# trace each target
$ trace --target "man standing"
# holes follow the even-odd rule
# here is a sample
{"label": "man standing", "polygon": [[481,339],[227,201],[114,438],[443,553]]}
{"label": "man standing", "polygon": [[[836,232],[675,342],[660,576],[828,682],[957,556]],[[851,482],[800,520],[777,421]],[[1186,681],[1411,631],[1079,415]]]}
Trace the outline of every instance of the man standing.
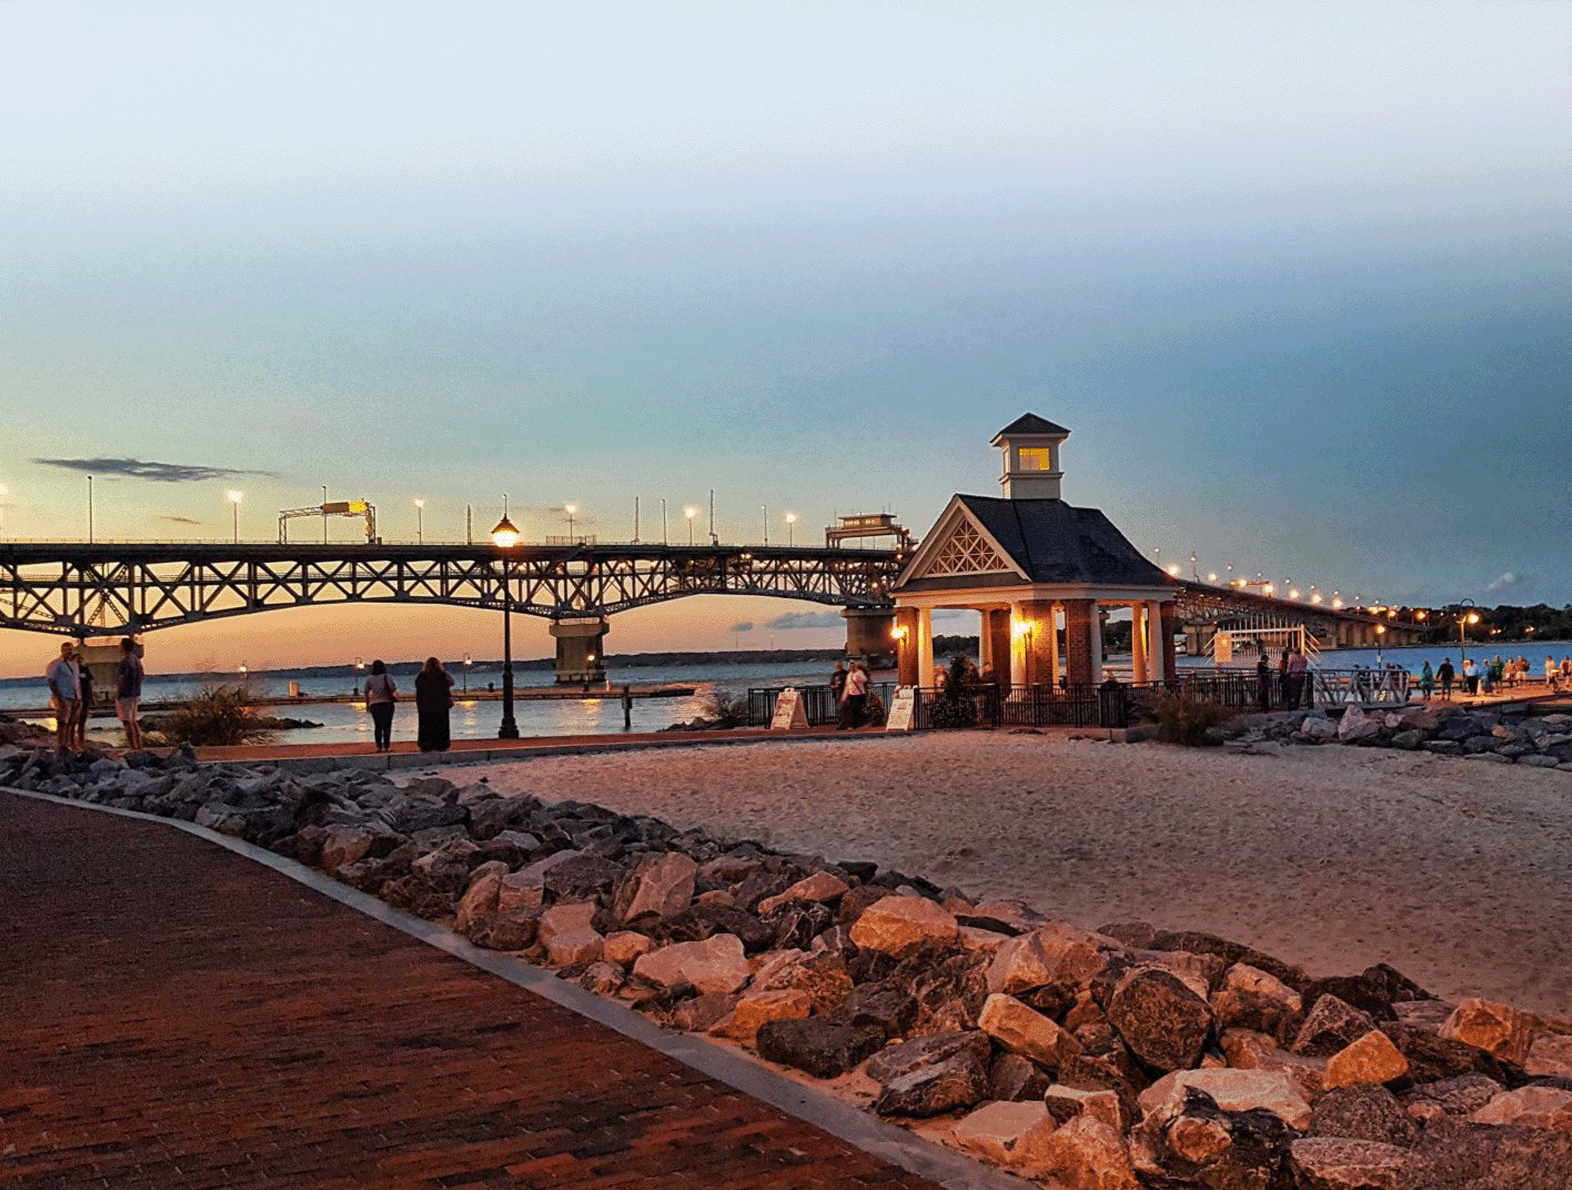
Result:
{"label": "man standing", "polygon": [[76,667],[73,644],[68,640],[60,645],[60,655],[49,666],[46,677],[57,725],[57,751],[63,755],[67,752],[74,735],[80,695],[79,673]]}
{"label": "man standing", "polygon": [[1291,649],[1288,661],[1288,687],[1286,700],[1289,707],[1296,709],[1302,705],[1303,695],[1307,680],[1308,658],[1297,643]]}
{"label": "man standing", "polygon": [[853,660],[850,665],[841,699],[842,712],[838,729],[856,728],[866,724],[866,708],[868,685],[868,677],[859,661]]}
{"label": "man standing", "polygon": [[141,738],[137,715],[138,706],[143,684],[144,670],[140,659],[137,655],[135,641],[128,637],[121,641],[122,658],[119,663],[116,699],[116,712],[124,728],[129,749],[141,748]]}

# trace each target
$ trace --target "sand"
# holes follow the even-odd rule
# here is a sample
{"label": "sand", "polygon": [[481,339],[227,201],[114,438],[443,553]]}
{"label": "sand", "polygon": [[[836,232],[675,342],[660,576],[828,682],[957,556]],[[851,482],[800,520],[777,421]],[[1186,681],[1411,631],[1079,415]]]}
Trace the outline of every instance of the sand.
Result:
{"label": "sand", "polygon": [[486,776],[499,791],[583,800],[831,859],[869,859],[979,896],[1021,898],[1045,913],[1089,927],[1129,920],[1214,932],[1251,944],[1319,975],[1353,973],[1384,959],[1445,998],[1480,995],[1559,1016],[1572,1015],[1572,773],[1376,749],[1261,746],[1249,753],[1093,742],[1024,734],[960,732],[712,748],[683,748],[533,759],[446,773],[458,780]]}

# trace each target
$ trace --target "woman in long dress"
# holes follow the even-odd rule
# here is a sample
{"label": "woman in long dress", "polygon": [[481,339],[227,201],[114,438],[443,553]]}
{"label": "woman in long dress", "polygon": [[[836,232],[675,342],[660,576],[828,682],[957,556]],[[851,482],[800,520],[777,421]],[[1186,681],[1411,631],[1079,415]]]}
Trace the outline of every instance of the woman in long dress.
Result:
{"label": "woman in long dress", "polygon": [[416,701],[418,716],[418,746],[422,752],[445,751],[450,747],[449,709],[452,701],[450,692],[453,680],[436,657],[429,657],[415,680]]}

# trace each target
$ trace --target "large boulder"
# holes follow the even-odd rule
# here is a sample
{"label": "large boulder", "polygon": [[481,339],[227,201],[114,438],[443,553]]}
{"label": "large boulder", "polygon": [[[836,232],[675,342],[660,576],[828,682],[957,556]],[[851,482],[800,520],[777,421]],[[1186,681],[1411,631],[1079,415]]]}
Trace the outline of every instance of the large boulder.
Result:
{"label": "large boulder", "polygon": [[618,881],[610,905],[613,918],[620,923],[648,914],[661,918],[672,917],[688,908],[693,897],[698,866],[695,861],[679,851],[642,856]]}
{"label": "large boulder", "polygon": [[1416,1121],[1427,1123],[1446,1117],[1464,1119],[1490,1102],[1504,1089],[1501,1083],[1481,1073],[1469,1073],[1454,1077],[1417,1085],[1402,1094],[1400,1100],[1409,1116]]}
{"label": "large boulder", "polygon": [[794,884],[777,894],[765,898],[758,903],[756,910],[761,916],[767,916],[782,906],[801,901],[834,904],[849,890],[848,883],[828,871],[818,871]]}
{"label": "large boulder", "polygon": [[881,1029],[886,1036],[904,1036],[910,1033],[917,1019],[920,1007],[911,992],[893,978],[878,982],[856,986],[833,1011],[835,1018],[845,1023],[862,1027],[872,1026]]}
{"label": "large boulder", "polygon": [[1534,1038],[1539,1029],[1539,1021],[1534,1016],[1504,1004],[1477,998],[1462,1000],[1439,1031],[1443,1039],[1459,1041],[1485,1051],[1498,1059],[1519,1065],[1525,1061]]}
{"label": "large boulder", "polygon": [[929,1117],[971,1107],[987,1097],[988,1089],[987,1062],[972,1048],[959,1048],[947,1056],[897,1075],[883,1082],[873,1108],[878,1114],[889,1116]]}
{"label": "large boulder", "polygon": [[1444,1117],[1427,1124],[1401,1190],[1563,1190],[1572,1185],[1572,1136],[1558,1131],[1512,1125],[1479,1125]]}
{"label": "large boulder", "polygon": [[1386,1084],[1402,1078],[1410,1071],[1408,1061],[1387,1035],[1377,1030],[1372,1030],[1329,1057],[1325,1085],[1330,1089],[1360,1084]]}
{"label": "large boulder", "polygon": [[537,941],[545,949],[547,961],[555,967],[582,966],[600,961],[605,939],[592,925],[598,907],[592,902],[559,903],[546,910],[539,919]]}
{"label": "large boulder", "polygon": [[1303,1021],[1303,1004],[1300,995],[1274,976],[1244,963],[1234,963],[1226,972],[1221,983],[1209,999],[1220,1027],[1241,1027],[1265,1033],[1284,1041]]}
{"label": "large boulder", "polygon": [[994,1165],[1005,1166],[1013,1163],[1016,1148],[1025,1133],[1049,1119],[1047,1109],[1042,1102],[996,1101],[987,1103],[963,1117],[950,1131],[947,1139],[957,1148]]}
{"label": "large boulder", "polygon": [[806,995],[814,1013],[827,1013],[843,1002],[854,989],[843,962],[837,955],[826,952],[797,952],[785,952],[755,973],[752,986],[761,990],[775,990],[790,989],[800,991]]}
{"label": "large boulder", "polygon": [[1384,1087],[1370,1084],[1362,1084],[1330,1091],[1314,1103],[1308,1132],[1316,1136],[1370,1141],[1410,1148],[1418,1139],[1419,1128],[1394,1095]]}
{"label": "large boulder", "polygon": [[1371,1017],[1331,994],[1323,994],[1313,1004],[1291,1048],[1294,1053],[1328,1058],[1376,1028]]}
{"label": "large boulder", "polygon": [[1004,1049],[1019,1054],[1055,1071],[1069,1058],[1080,1052],[1082,1047],[1074,1037],[1048,1017],[1044,1016],[1013,997],[999,993],[988,996],[977,1019],[977,1027],[988,1034]]}
{"label": "large boulder", "polygon": [[1546,1033],[1536,1037],[1530,1045],[1524,1063],[1525,1072],[1531,1076],[1548,1076],[1572,1078],[1572,1036]]}
{"label": "large boulder", "polygon": [[1180,1070],[1196,1065],[1216,1023],[1203,986],[1199,989],[1164,967],[1140,967],[1129,972],[1120,980],[1107,1006],[1108,1020],[1130,1051],[1147,1066],[1162,1071]]}
{"label": "large boulder", "polygon": [[934,902],[920,897],[886,896],[866,909],[851,928],[851,940],[859,947],[902,959],[924,948],[953,945],[958,937],[958,926],[953,914]]}
{"label": "large boulder", "polygon": [[1128,1125],[1129,1120],[1120,1096],[1112,1090],[1094,1090],[1071,1087],[1056,1083],[1046,1088],[1042,1095],[1042,1100],[1050,1115],[1061,1124],[1081,1116],[1089,1116],[1099,1120],[1122,1134]]}
{"label": "large boulder", "polygon": [[1032,1101],[1041,1102],[1052,1080],[1042,1069],[1028,1059],[1014,1053],[1003,1053],[995,1056],[989,1066],[989,1095],[992,1099],[1004,1101]]}
{"label": "large boulder", "polygon": [[1520,1072],[1518,1068],[1497,1058],[1485,1050],[1462,1041],[1446,1039],[1430,1028],[1404,1025],[1398,1022],[1383,1022],[1381,1027],[1409,1062],[1411,1079],[1416,1083],[1430,1083],[1470,1073],[1479,1073],[1501,1082],[1517,1081]]}
{"label": "large boulder", "polygon": [[811,1010],[811,1001],[806,993],[796,989],[775,989],[771,990],[751,990],[738,998],[729,1014],[710,1028],[709,1033],[748,1044],[754,1044],[760,1027],[772,1021],[793,1019],[800,1020],[807,1019]]}
{"label": "large boulder", "polygon": [[1051,1121],[1036,1125],[1022,1136],[1015,1147],[1012,1166],[1031,1178],[1040,1179],[1062,1190],[1141,1190],[1132,1165],[1128,1145],[1120,1132],[1092,1116],[1080,1116],[1058,1128]]}
{"label": "large boulder", "polygon": [[1295,1134],[1278,1116],[1267,1110],[1226,1111],[1201,1090],[1187,1089],[1182,1099],[1148,1115],[1132,1135],[1136,1167],[1162,1185],[1200,1186],[1222,1190],[1275,1190],[1281,1184],[1288,1143]]}
{"label": "large boulder", "polygon": [[773,932],[773,946],[784,949],[808,949],[817,937],[834,927],[834,912],[827,904],[809,900],[795,900],[774,906],[763,918],[764,925]]}
{"label": "large boulder", "polygon": [[827,1079],[838,1077],[855,1067],[884,1044],[886,1034],[880,1029],[838,1023],[817,1018],[774,1020],[761,1025],[755,1036],[755,1045],[760,1057]]}
{"label": "large boulder", "polygon": [[[672,917],[664,920],[653,930],[654,936],[667,941],[701,941],[719,934],[729,934],[739,939],[749,954],[770,948],[775,942],[775,929],[754,915],[741,909],[726,905],[699,903]],[[632,922],[638,928],[645,928]]]}
{"label": "large boulder", "polygon": [[1572,1091],[1550,1086],[1529,1085],[1514,1090],[1501,1092],[1469,1117],[1475,1123],[1496,1125],[1513,1124],[1530,1127],[1551,1129],[1572,1135]]}
{"label": "large boulder", "polygon": [[1114,939],[1056,921],[1010,940],[998,948],[987,971],[988,991],[1016,995],[1050,987],[1074,990],[1105,970],[1111,956],[1123,950],[1121,944]]}
{"label": "large boulder", "polygon": [[1325,1086],[1327,1059],[1294,1054],[1277,1046],[1269,1036],[1254,1031],[1235,1028],[1224,1030],[1219,1038],[1219,1045],[1225,1056],[1229,1067],[1237,1069],[1286,1072],[1309,1098],[1323,1093]]}
{"label": "large boulder", "polygon": [[647,983],[666,990],[690,986],[700,992],[731,992],[739,990],[748,982],[751,972],[741,941],[732,934],[716,934],[702,941],[677,943],[643,954],[635,961],[632,974]]}
{"label": "large boulder", "polygon": [[1350,706],[1344,713],[1338,725],[1337,736],[1340,743],[1351,744],[1372,740],[1381,734],[1384,724],[1380,712],[1367,714],[1358,706]]}
{"label": "large boulder", "polygon": [[1236,1113],[1264,1110],[1271,1113],[1289,1127],[1301,1132],[1309,1125],[1312,1115],[1311,1105],[1298,1084],[1286,1072],[1209,1068],[1177,1070],[1159,1079],[1139,1095],[1138,1104],[1145,1120],[1170,1118],[1182,1111],[1191,1090],[1203,1092],[1222,1111]]}

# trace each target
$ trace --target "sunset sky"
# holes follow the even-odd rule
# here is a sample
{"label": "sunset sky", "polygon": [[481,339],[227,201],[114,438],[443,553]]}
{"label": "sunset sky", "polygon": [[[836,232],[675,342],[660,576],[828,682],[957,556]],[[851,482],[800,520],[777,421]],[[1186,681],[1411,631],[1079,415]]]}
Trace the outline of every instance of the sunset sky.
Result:
{"label": "sunset sky", "polygon": [[[360,497],[377,504],[384,538],[414,539],[419,497],[427,539],[462,539],[465,504],[488,529],[506,492],[527,539],[565,531],[570,501],[581,531],[612,539],[659,534],[662,498],[675,541],[714,488],[722,540],[778,539],[817,540],[837,513],[890,510],[921,533],[955,491],[997,494],[992,433],[1028,409],[1067,426],[1065,498],[1104,509],[1140,549],[1397,602],[1572,603],[1568,532],[1572,310],[1572,5],[1546,3],[703,3],[99,2],[0,0],[0,537],[84,538],[89,473],[99,538],[229,538],[228,489],[243,490],[241,536],[273,539],[279,509]],[[341,609],[270,614],[154,636],[150,668],[335,662],[361,655],[497,655],[497,616],[443,609]],[[843,638],[815,606],[712,598],[617,617],[608,649],[823,646]],[[0,677],[41,671],[53,640],[0,630]],[[545,624],[523,624],[519,653],[547,654]]]}

